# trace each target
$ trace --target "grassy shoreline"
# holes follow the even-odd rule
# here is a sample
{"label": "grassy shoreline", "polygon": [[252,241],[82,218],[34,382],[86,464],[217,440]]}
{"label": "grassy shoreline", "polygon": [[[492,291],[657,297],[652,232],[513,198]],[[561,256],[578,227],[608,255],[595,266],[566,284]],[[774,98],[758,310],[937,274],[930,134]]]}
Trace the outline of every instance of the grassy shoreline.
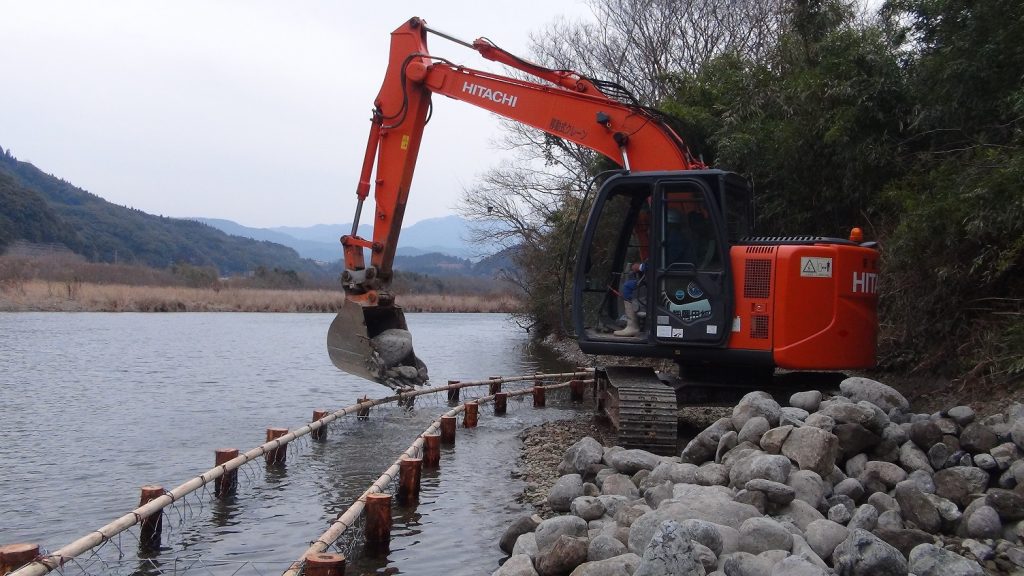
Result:
{"label": "grassy shoreline", "polygon": [[[336,312],[345,301],[342,291],[318,290],[239,288],[235,287],[205,288],[149,286],[32,280],[0,282],[0,312],[42,311],[67,312]],[[410,294],[397,296],[398,303],[408,312],[507,313],[517,311],[521,303],[513,297],[498,295],[460,295]]]}

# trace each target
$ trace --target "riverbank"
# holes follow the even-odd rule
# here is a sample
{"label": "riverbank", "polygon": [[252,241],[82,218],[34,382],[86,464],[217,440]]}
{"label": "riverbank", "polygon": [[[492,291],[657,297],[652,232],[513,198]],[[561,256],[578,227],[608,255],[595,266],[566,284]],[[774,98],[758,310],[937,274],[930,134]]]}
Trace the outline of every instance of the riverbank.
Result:
{"label": "riverbank", "polygon": [[[293,290],[223,287],[209,288],[147,286],[30,280],[0,283],[0,311],[9,312],[33,311],[68,312],[337,312],[345,301],[341,291],[323,290]],[[509,313],[519,309],[519,303],[514,297],[498,295],[463,295],[412,294],[397,296],[405,312]]]}

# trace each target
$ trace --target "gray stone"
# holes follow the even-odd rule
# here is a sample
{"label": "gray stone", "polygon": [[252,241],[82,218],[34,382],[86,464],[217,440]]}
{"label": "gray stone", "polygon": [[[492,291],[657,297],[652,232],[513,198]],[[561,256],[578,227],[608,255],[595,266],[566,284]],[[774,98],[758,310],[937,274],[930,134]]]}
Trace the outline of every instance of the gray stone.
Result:
{"label": "gray stone", "polygon": [[756,416],[747,420],[743,426],[739,431],[737,438],[739,442],[747,442],[758,443],[762,435],[770,429],[767,418],[760,416]]}
{"label": "gray stone", "polygon": [[913,422],[909,432],[910,439],[923,450],[927,451],[935,444],[942,441],[943,437],[943,433],[939,427],[934,421],[928,420]]}
{"label": "gray stone", "polygon": [[622,474],[613,474],[606,477],[602,484],[602,493],[605,495],[620,495],[632,499],[639,497],[639,491],[630,477]]}
{"label": "gray stone", "polygon": [[601,463],[603,458],[603,449],[600,443],[593,438],[588,436],[573,444],[566,452],[558,468],[558,473],[562,475],[573,473],[579,474],[586,477],[592,466],[596,465]]}
{"label": "gray stone", "polygon": [[573,571],[570,576],[629,576],[635,571],[640,561],[640,557],[632,553],[627,553],[611,558],[582,564]]}
{"label": "gray stone", "polygon": [[537,545],[536,535],[533,531],[520,536],[516,541],[511,554],[514,555],[525,554],[533,558],[539,557],[539,549]]}
{"label": "gray stone", "polygon": [[933,494],[935,491],[934,481],[931,473],[920,470],[915,470],[910,473],[905,481],[913,484],[919,488],[923,492],[927,494]]}
{"label": "gray stone", "polygon": [[771,576],[771,571],[774,565],[769,558],[763,557],[740,551],[728,555],[721,559],[721,565],[726,576]]}
{"label": "gray stone", "polygon": [[890,423],[890,420],[886,412],[881,409],[877,406],[869,402],[864,401],[860,401],[856,404],[871,411],[873,415],[870,420],[863,424],[868,430],[881,436]]}
{"label": "gray stone", "polygon": [[630,527],[635,521],[653,510],[646,504],[639,505],[635,504],[628,504],[619,507],[614,516],[614,519],[617,524],[626,527]]}
{"label": "gray stone", "polygon": [[1019,448],[1024,449],[1024,418],[1020,418],[1010,427],[1009,434],[1011,439]]}
{"label": "gray stone", "polygon": [[503,534],[499,542],[500,549],[506,553],[511,553],[518,538],[522,535],[534,531],[542,520],[539,516],[535,515],[521,517],[512,522]]}
{"label": "gray stone", "polygon": [[837,505],[841,505],[847,509],[850,513],[852,515],[856,508],[856,503],[848,496],[838,494],[834,494],[826,499],[825,508],[831,508]]}
{"label": "gray stone", "polygon": [[680,528],[679,523],[673,520],[666,520],[659,526],[645,550],[640,562],[633,576],[661,576],[665,575],[696,576],[704,576],[705,572],[703,566],[695,556],[692,541],[688,534]]}
{"label": "gray stone", "polygon": [[796,470],[791,473],[786,482],[786,484],[794,489],[795,498],[804,502],[815,508],[817,508],[824,498],[826,492],[825,483],[817,473],[807,470]]}
{"label": "gray stone", "polygon": [[792,501],[795,496],[795,491],[792,487],[782,483],[764,479],[756,478],[747,482],[744,487],[748,491],[752,490],[764,493],[768,501],[777,504],[785,505]]}
{"label": "gray stone", "polygon": [[869,455],[871,460],[882,461],[892,463],[896,463],[899,458],[899,445],[892,441],[888,440],[884,440],[872,449]]}
{"label": "gray stone", "polygon": [[909,555],[909,569],[917,576],[983,576],[984,572],[978,564],[943,548],[932,544],[922,544],[915,547]]}
{"label": "gray stone", "polygon": [[944,468],[953,451],[947,444],[940,442],[935,444],[928,450],[927,454],[930,464],[934,470],[938,470]]}
{"label": "gray stone", "polygon": [[864,466],[863,472],[858,476],[858,480],[864,485],[865,489],[870,492],[885,491],[894,487],[900,482],[906,479],[907,473],[897,465],[889,462],[877,461],[868,461]]}
{"label": "gray stone", "polygon": [[534,568],[532,559],[528,556],[524,554],[516,554],[508,558],[496,571],[492,573],[492,576],[538,576],[537,572]]}
{"label": "gray stone", "polygon": [[932,535],[921,530],[913,529],[894,530],[876,529],[874,535],[881,539],[895,548],[905,557],[909,555],[912,549],[920,544],[937,542],[936,538]]}
{"label": "gray stone", "polygon": [[628,552],[627,548],[623,543],[613,536],[606,534],[600,534],[590,539],[587,550],[587,561],[590,562],[604,560],[624,554]]}
{"label": "gray stone", "polygon": [[744,489],[739,491],[734,499],[735,502],[746,504],[753,506],[762,514],[765,514],[767,510],[768,500],[766,494],[762,492],[753,490],[748,490]]}
{"label": "gray stone", "polygon": [[718,560],[717,556],[708,548],[691,539],[691,543],[693,546],[693,552],[694,556],[704,569],[705,572],[709,572],[713,571],[717,568]]}
{"label": "gray stone", "polygon": [[1024,456],[1018,448],[1011,442],[1007,442],[996,446],[991,449],[990,453],[1000,470],[1008,470],[1014,461],[1019,460]]}
{"label": "gray stone", "polygon": [[794,407],[781,407],[780,423],[790,422],[791,423],[802,423],[809,416],[809,412],[800,408]]}
{"label": "gray stone", "polygon": [[998,513],[990,506],[984,505],[976,509],[966,521],[966,532],[969,537],[985,539],[989,538],[993,539],[1001,537],[1003,531],[1001,522]]}
{"label": "gray stone", "polygon": [[894,510],[888,510],[879,514],[875,529],[899,530],[905,527],[901,514]]}
{"label": "gray stone", "polygon": [[571,503],[574,499],[583,495],[583,484],[582,477],[578,474],[570,474],[559,477],[550,491],[547,498],[547,503],[550,508],[557,512],[569,512]]}
{"label": "gray stone", "polygon": [[987,453],[981,453],[973,455],[973,461],[976,466],[988,472],[998,472],[998,465],[993,457]]}
{"label": "gray stone", "polygon": [[956,423],[956,421],[950,418],[939,418],[934,420],[934,421],[944,435],[958,435],[961,428],[961,426]]}
{"label": "gray stone", "polygon": [[610,476],[619,473],[609,466],[600,470],[596,473],[594,478],[594,482],[599,488],[603,487],[603,483],[606,478]]}
{"label": "gray stone", "polygon": [[840,391],[854,402],[865,401],[875,405],[887,413],[894,408],[906,413],[909,408],[909,403],[903,395],[893,388],[882,383],[867,378],[851,377],[840,383]]}
{"label": "gray stone", "polygon": [[574,498],[570,505],[570,512],[575,515],[587,521],[595,520],[605,515],[606,511],[604,504],[597,497],[585,496]]}
{"label": "gray stone", "polygon": [[[757,510],[751,506],[732,502],[695,502],[671,504],[645,514],[637,519],[630,527],[628,542],[629,550],[635,552],[643,551],[646,547],[658,526],[666,520],[675,520],[689,532],[692,538],[719,554],[726,549],[726,533],[734,534],[733,540],[738,541],[737,527],[747,518],[759,516]],[[714,529],[719,534],[720,545],[716,543],[710,528]],[[689,520],[699,520],[705,523],[687,522]],[[723,520],[731,524],[719,522]],[[735,527],[730,526],[735,521]]]}
{"label": "gray stone", "polygon": [[853,576],[906,576],[908,569],[906,560],[899,550],[865,530],[857,529],[852,531],[846,539],[836,547],[833,554],[834,565],[838,574]]}
{"label": "gray stone", "polygon": [[907,521],[911,522],[918,528],[927,532],[936,532],[940,526],[941,519],[935,507],[920,489],[913,485],[905,483],[900,483],[895,490],[896,498],[903,516]]}
{"label": "gray stone", "polygon": [[985,491],[989,481],[989,474],[979,468],[960,466],[956,466],[937,471],[933,477],[936,494],[952,501],[962,507],[968,503],[972,495],[979,494]]}
{"label": "gray stone", "polygon": [[831,417],[837,425],[851,423],[864,425],[872,421],[875,416],[875,412],[871,409],[857,404],[849,403],[824,403],[817,413]]}
{"label": "gray stone", "polygon": [[681,453],[681,458],[683,463],[701,464],[714,456],[721,438],[726,432],[734,430],[731,419],[727,417],[720,419],[702,431],[690,441]]}
{"label": "gray stone", "polygon": [[830,521],[844,525],[848,523],[852,517],[852,514],[847,506],[840,504],[835,504],[828,509],[827,516]]}
{"label": "gray stone", "polygon": [[793,543],[792,554],[801,557],[815,565],[827,570],[830,568],[821,557],[817,554],[800,534],[793,534]]}
{"label": "gray stone", "polygon": [[791,533],[776,521],[766,517],[756,517],[745,520],[739,529],[740,535],[739,547],[741,551],[757,554],[770,550],[784,550],[788,552],[792,547],[793,538]]}
{"label": "gray stone", "polygon": [[729,484],[729,470],[723,465],[709,462],[700,466],[697,471],[696,478],[697,483],[704,486],[714,486],[719,485],[724,486]]}
{"label": "gray stone", "polygon": [[817,411],[822,399],[822,392],[815,390],[794,393],[789,400],[789,404],[794,407],[800,408],[810,413]]}
{"label": "gray stone", "polygon": [[634,474],[641,470],[652,470],[662,461],[661,457],[645,450],[633,449],[617,451],[608,457],[606,461],[610,465],[617,471],[623,474]]}
{"label": "gray stone", "polygon": [[889,440],[899,445],[901,445],[909,440],[909,435],[901,425],[891,422],[884,428],[881,435],[883,440]]}
{"label": "gray stone", "polygon": [[771,576],[828,576],[829,572],[821,567],[814,564],[801,556],[793,555],[787,557],[773,567]]}
{"label": "gray stone", "polygon": [[781,407],[768,393],[759,391],[746,394],[734,408],[731,420],[733,429],[740,431],[748,419],[758,416],[765,417],[771,427],[778,426],[781,413]]}
{"label": "gray stone", "polygon": [[902,511],[895,498],[883,492],[877,492],[872,494],[867,498],[867,502],[872,505],[878,510],[882,512],[892,510],[898,512]]}
{"label": "gray stone", "polygon": [[863,504],[857,508],[847,525],[850,530],[858,529],[862,529],[870,531],[876,527],[877,521],[879,515],[877,509],[870,504]]}
{"label": "gray stone", "polygon": [[539,524],[534,532],[539,552],[542,554],[548,550],[561,536],[567,536],[579,538],[587,536],[587,522],[578,517],[569,515],[571,516],[559,516],[544,520]]}
{"label": "gray stone", "polygon": [[976,559],[981,562],[989,560],[993,558],[995,554],[992,548],[974,539],[965,539],[960,544],[962,549],[967,551]]}
{"label": "gray stone", "polygon": [[695,483],[698,466],[690,463],[675,463],[663,461],[653,470],[648,480],[655,484],[659,484],[665,481],[670,481],[674,484],[679,483]]}
{"label": "gray stone", "polygon": [[975,417],[975,411],[968,406],[958,406],[948,410],[946,414],[960,426],[962,427],[967,425],[974,421]]}
{"label": "gray stone", "polygon": [[997,436],[988,427],[980,423],[976,422],[970,424],[963,429],[959,437],[961,448],[975,454],[987,452],[997,445]]}
{"label": "gray stone", "polygon": [[609,516],[614,517],[620,506],[627,505],[630,501],[627,497],[619,495],[599,495],[598,499],[606,509],[606,514]]}
{"label": "gray stone", "polygon": [[[835,435],[819,428],[806,426],[794,429],[788,436],[782,447],[782,454],[796,462],[802,470],[809,470],[822,475],[830,473],[838,455],[839,442]],[[776,481],[785,481],[785,478]]]}
{"label": "gray stone", "polygon": [[907,441],[900,446],[899,462],[905,470],[910,471],[920,470],[932,474],[934,470],[930,463],[929,457],[919,448],[912,442]]}
{"label": "gray stone", "polygon": [[587,542],[585,538],[576,538],[562,534],[546,550],[542,548],[540,554],[535,563],[536,570],[540,576],[561,576],[569,573],[587,560]]}
{"label": "gray stone", "polygon": [[791,424],[770,429],[760,437],[759,444],[764,451],[770,454],[780,454],[782,446],[789,434],[794,428]]}
{"label": "gray stone", "polygon": [[804,421],[805,425],[819,428],[831,432],[834,428],[836,424],[835,420],[831,417],[825,414],[818,412],[816,412],[809,415]]}
{"label": "gray stone", "polygon": [[992,488],[986,493],[986,504],[995,510],[1001,519],[1007,521],[1024,520],[1024,493],[1018,492],[1012,490]]}
{"label": "gray stone", "polygon": [[836,546],[843,541],[849,536],[849,531],[845,526],[829,520],[822,519],[811,522],[805,529],[805,537],[807,542],[815,553],[824,560],[830,559]]}
{"label": "gray stone", "polygon": [[843,495],[848,497],[855,502],[859,502],[864,497],[865,491],[863,486],[856,478],[847,478],[834,486],[833,493],[837,495]]}
{"label": "gray stone", "polygon": [[863,472],[865,466],[869,460],[866,454],[861,453],[848,458],[844,467],[846,473],[848,477],[858,478]]}
{"label": "gray stone", "polygon": [[583,485],[583,495],[586,496],[600,497],[601,493],[600,488],[594,484],[586,481]]}
{"label": "gray stone", "polygon": [[659,504],[663,501],[673,498],[674,494],[673,485],[671,481],[665,481],[662,485],[649,488],[645,491],[643,497],[645,501],[652,509],[657,508]]}
{"label": "gray stone", "polygon": [[792,468],[790,461],[787,457],[780,455],[759,454],[742,460],[734,464],[730,470],[729,475],[730,485],[737,487],[744,486],[750,479],[761,478],[778,482],[785,482]]}
{"label": "gray stone", "polygon": [[838,438],[840,452],[843,457],[849,457],[871,448],[877,445],[882,441],[881,437],[859,424],[853,423],[846,423],[836,425],[831,432]]}
{"label": "gray stone", "polygon": [[806,533],[807,527],[810,523],[816,520],[822,520],[826,518],[815,508],[800,499],[796,499],[778,511],[777,517],[788,519]]}
{"label": "gray stone", "polygon": [[929,501],[937,510],[944,528],[948,530],[961,520],[962,514],[956,504],[949,500],[933,494],[925,494]]}

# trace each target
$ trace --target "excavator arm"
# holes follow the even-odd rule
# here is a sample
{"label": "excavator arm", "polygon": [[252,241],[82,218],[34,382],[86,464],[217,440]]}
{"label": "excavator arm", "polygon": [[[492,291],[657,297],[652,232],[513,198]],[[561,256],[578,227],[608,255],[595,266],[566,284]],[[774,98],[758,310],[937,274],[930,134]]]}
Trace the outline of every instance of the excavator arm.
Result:
{"label": "excavator arm", "polygon": [[[404,315],[388,290],[394,258],[423,133],[430,111],[431,95],[438,94],[459,100],[601,153],[627,170],[644,171],[704,168],[690,154],[683,141],[653,110],[609,97],[596,82],[571,71],[548,69],[521,59],[480,38],[470,44],[429,28],[423,20],[414,17],[392,33],[390,56],[384,81],[375,102],[370,131],[356,193],[358,202],[351,234],[341,237],[346,265],[342,278],[347,301],[328,332],[328,349],[333,362],[341,369],[397,389],[426,382],[426,368],[414,354]],[[509,77],[464,67],[430,54],[426,42],[428,31],[473,49],[484,57],[526,73],[540,81]],[[365,239],[356,235],[363,207],[372,185],[374,194],[373,238]]]}

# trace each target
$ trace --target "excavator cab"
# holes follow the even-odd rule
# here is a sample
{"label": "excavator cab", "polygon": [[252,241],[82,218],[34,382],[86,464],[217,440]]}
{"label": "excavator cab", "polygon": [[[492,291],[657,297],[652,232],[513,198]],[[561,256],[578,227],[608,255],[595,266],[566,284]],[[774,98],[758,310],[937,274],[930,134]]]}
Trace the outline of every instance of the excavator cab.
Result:
{"label": "excavator cab", "polygon": [[[675,357],[680,349],[724,348],[731,330],[734,304],[728,246],[749,233],[751,211],[749,190],[740,176],[717,170],[636,173],[611,176],[599,190],[584,232],[575,272],[573,320],[580,346],[584,353]],[[624,320],[628,328],[621,329]]]}

